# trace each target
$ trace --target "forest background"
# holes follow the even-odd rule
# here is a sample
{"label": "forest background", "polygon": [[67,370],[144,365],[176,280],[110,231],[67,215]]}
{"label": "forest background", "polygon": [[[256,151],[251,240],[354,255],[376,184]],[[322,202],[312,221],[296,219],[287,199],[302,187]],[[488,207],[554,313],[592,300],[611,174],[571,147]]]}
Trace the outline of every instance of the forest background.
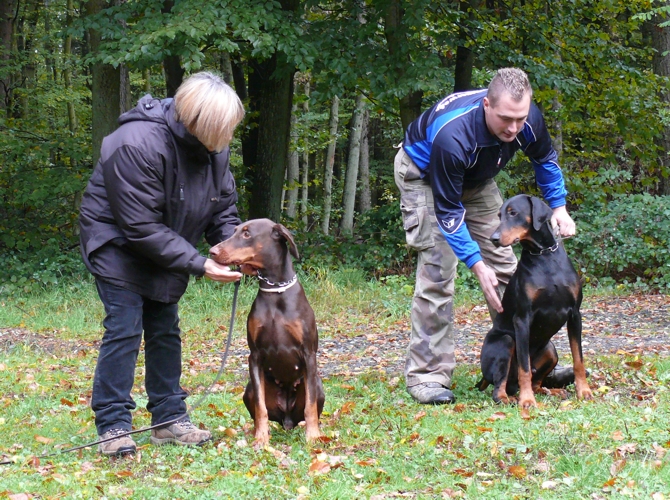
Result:
{"label": "forest background", "polygon": [[[223,75],[244,101],[247,114],[232,145],[231,167],[238,183],[242,218],[268,217],[283,222],[296,233],[303,258],[302,270],[355,267],[378,279],[413,273],[413,256],[405,247],[397,191],[393,181],[393,156],[407,124],[443,96],[454,91],[485,87],[497,67],[517,66],[528,72],[558,152],[569,192],[568,207],[578,226],[578,235],[567,244],[585,282],[667,292],[670,287],[670,86],[670,29],[666,25],[670,1],[558,0],[344,0],[340,1],[182,0],[1,0],[0,11],[0,295],[19,293],[85,275],[78,253],[77,216],[81,196],[99,152],[102,138],[116,127],[116,118],[147,92],[157,97],[171,96],[188,73],[211,69]],[[524,155],[519,155],[497,179],[505,197],[520,193],[537,193],[532,169]]]}

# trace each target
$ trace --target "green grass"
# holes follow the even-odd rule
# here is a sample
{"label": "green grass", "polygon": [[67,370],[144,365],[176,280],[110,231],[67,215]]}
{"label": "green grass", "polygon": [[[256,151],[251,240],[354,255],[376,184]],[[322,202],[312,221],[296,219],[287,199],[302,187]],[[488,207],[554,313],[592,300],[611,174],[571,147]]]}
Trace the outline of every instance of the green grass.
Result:
{"label": "green grass", "polygon": [[[90,280],[34,295],[6,298],[0,302],[0,327],[19,327],[42,334],[39,341],[4,344],[0,336],[0,454],[15,463],[0,468],[0,498],[23,493],[38,498],[232,498],[311,498],[325,499],[372,498],[496,498],[553,499],[670,497],[670,404],[670,359],[648,356],[634,362],[624,356],[600,356],[588,360],[595,400],[588,402],[577,401],[572,390],[567,400],[540,395],[539,407],[525,420],[516,407],[494,405],[489,394],[472,389],[480,372],[476,365],[458,365],[453,382],[458,405],[431,408],[414,404],[406,392],[401,375],[372,370],[363,375],[330,377],[324,380],[327,400],[321,422],[324,440],[313,447],[306,446],[302,427],[288,432],[272,426],[271,448],[257,452],[252,446],[252,423],[240,398],[246,375],[231,369],[192,418],[213,430],[214,442],[201,448],[155,447],[148,443],[148,434],[135,435],[140,449],[136,457],[113,460],[101,457],[93,449],[36,459],[32,458],[96,439],[93,415],[88,405],[101,327],[102,309]],[[376,324],[387,328],[406,317],[410,299],[403,280],[372,284],[355,271],[340,273],[318,273],[302,280],[322,326]],[[183,384],[194,402],[214,377],[229,318],[232,288],[202,280],[192,284],[180,307],[185,338]],[[133,395],[138,405],[134,421],[136,427],[148,425],[141,356]],[[255,293],[254,286],[241,286],[235,338],[239,344],[244,336],[244,320]]]}

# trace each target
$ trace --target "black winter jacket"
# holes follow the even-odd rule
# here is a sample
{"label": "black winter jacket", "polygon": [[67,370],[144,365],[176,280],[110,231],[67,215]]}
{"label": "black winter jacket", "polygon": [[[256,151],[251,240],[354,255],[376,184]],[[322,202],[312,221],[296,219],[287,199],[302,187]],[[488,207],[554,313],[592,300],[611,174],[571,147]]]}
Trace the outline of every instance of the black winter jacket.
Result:
{"label": "black winter jacket", "polygon": [[205,259],[195,247],[204,234],[208,243],[214,245],[230,237],[239,220],[236,205],[237,198],[235,182],[229,168],[229,149],[213,155],[174,118],[174,104],[172,99],[159,100],[147,95],[140,100],[137,107],[119,117],[120,127],[103,140],[100,159],[93,172],[83,198],[80,214],[80,243],[83,260],[90,272],[103,280],[130,290],[153,300],[169,303],[177,302],[186,289],[190,275],[203,276]]}

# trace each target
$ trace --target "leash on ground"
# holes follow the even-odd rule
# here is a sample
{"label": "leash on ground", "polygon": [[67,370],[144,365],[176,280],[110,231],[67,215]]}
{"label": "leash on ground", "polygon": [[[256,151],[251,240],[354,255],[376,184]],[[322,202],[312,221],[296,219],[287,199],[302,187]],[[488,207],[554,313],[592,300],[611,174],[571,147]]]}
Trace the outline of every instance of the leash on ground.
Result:
{"label": "leash on ground", "polygon": [[[186,415],[189,415],[203,403],[221,377],[226,364],[232,338],[240,281],[239,280],[234,283],[234,292],[227,340],[220,367],[217,374],[214,379],[197,401],[187,410]],[[38,459],[46,458],[79,450],[100,444],[134,434],[140,433],[167,426],[184,419],[184,414],[168,421],[134,430],[127,431],[109,438],[99,440],[55,452],[34,457]],[[7,465],[15,463],[13,460],[0,461],[0,465]]]}

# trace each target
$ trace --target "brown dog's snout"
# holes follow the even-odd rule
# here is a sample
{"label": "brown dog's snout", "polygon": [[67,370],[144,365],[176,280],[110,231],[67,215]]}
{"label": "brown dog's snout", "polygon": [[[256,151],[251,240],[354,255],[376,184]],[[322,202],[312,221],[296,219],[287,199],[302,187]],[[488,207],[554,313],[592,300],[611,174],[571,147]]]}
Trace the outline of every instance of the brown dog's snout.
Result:
{"label": "brown dog's snout", "polygon": [[211,248],[210,247],[209,253],[212,259],[218,263],[223,264],[227,263],[229,257],[227,252],[221,246],[221,244],[218,244]]}

